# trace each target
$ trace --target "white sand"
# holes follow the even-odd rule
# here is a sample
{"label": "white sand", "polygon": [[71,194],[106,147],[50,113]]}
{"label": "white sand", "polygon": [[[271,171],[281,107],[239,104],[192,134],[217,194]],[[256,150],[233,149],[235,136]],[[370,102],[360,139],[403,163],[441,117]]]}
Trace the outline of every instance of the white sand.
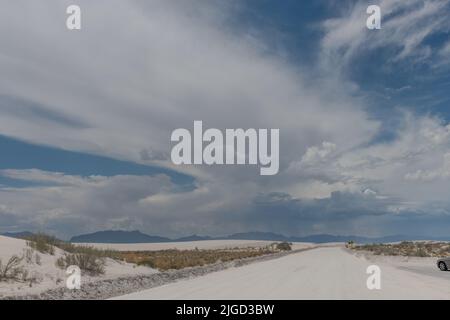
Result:
{"label": "white sand", "polygon": [[[55,254],[53,255],[40,253],[35,251],[40,257],[41,261],[41,265],[37,264],[34,259],[32,263],[27,263],[24,258],[21,264],[27,269],[30,275],[36,277],[39,282],[33,283],[31,287],[29,282],[20,282],[14,281],[4,282],[0,282],[0,297],[5,296],[32,294],[36,294],[49,289],[65,286],[66,276],[65,271],[58,268],[55,264],[56,260],[65,253],[62,250],[55,248]],[[150,274],[158,271],[147,267],[139,267],[131,264],[118,262],[111,259],[106,259],[105,274],[100,276],[93,277],[82,274],[82,282],[89,282],[104,279],[117,278],[115,277],[142,274]],[[25,250],[29,249],[24,240],[0,236],[0,258],[4,266],[13,255],[22,256]]]}
{"label": "white sand", "polygon": [[[366,284],[367,276],[365,268],[374,262],[350,253],[339,247],[324,247],[286,256],[282,258],[262,262],[209,274],[197,278],[186,280],[123,296],[116,299],[450,299],[450,278],[446,279],[424,275],[399,269],[394,264],[390,264],[388,256],[377,262],[381,269],[381,290],[368,290]],[[416,264],[418,260],[413,259]]]}
{"label": "white sand", "polygon": [[[190,250],[197,248],[200,249],[222,249],[239,247],[237,248],[254,247],[263,247],[275,242],[277,241],[240,240],[205,240],[203,241],[175,242],[163,243],[143,243],[121,244],[99,243],[88,243],[84,244],[87,245],[103,249],[112,249],[122,251],[152,251],[169,249]],[[307,243],[293,243],[293,249],[298,249],[311,246],[315,244]]]}

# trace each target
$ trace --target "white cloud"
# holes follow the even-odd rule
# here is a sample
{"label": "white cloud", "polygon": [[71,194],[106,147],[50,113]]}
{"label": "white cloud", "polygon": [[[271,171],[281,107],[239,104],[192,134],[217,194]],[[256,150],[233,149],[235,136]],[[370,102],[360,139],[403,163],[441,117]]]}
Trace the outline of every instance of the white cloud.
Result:
{"label": "white cloud", "polygon": [[406,180],[417,181],[432,181],[436,179],[446,179],[450,178],[450,152],[444,154],[443,159],[443,163],[440,167],[433,169],[426,169],[424,170],[420,169],[412,173],[408,173],[404,176]]}
{"label": "white cloud", "polygon": [[[377,131],[378,123],[368,119],[359,102],[352,99],[335,87],[339,83],[331,83],[323,86],[334,86],[333,90],[307,88],[306,81],[309,75],[297,73],[280,57],[265,54],[257,40],[226,28],[222,21],[227,13],[227,8],[208,6],[209,11],[194,1],[178,6],[162,1],[145,2],[141,1],[122,2],[80,1],[84,13],[83,29],[77,33],[68,32],[60,22],[65,16],[61,14],[67,1],[35,5],[24,1],[11,2],[0,14],[0,34],[3,40],[0,64],[4,76],[0,81],[0,95],[16,98],[29,104],[37,103],[48,112],[79,121],[82,126],[69,126],[53,118],[37,117],[35,113],[20,113],[2,112],[0,119],[0,132],[5,135],[73,150],[87,151],[123,159],[170,164],[162,155],[170,154],[170,134],[173,129],[181,127],[190,128],[194,120],[203,119],[205,126],[224,128],[281,128],[284,165],[288,162],[296,150],[301,152],[314,140],[325,140],[332,137],[334,142],[344,147],[364,142]],[[144,150],[151,150],[157,157],[141,157]],[[120,28],[111,30],[118,23]]]}
{"label": "white cloud", "polygon": [[[314,147],[307,152],[301,161],[293,161],[288,172],[290,178],[286,178],[284,191],[289,192],[297,197],[320,198],[325,198],[330,196],[332,192],[357,192],[363,190],[377,190],[377,196],[384,196],[388,195],[402,200],[407,208],[414,209],[418,202],[425,203],[431,201],[446,201],[448,197],[446,193],[445,178],[450,171],[446,163],[442,164],[442,159],[447,159],[450,149],[449,125],[437,117],[418,116],[408,112],[404,112],[395,138],[389,141],[374,143],[349,150],[329,152],[327,148],[318,146]],[[425,185],[418,181],[435,181]],[[307,165],[303,164],[305,159],[312,159]]]}
{"label": "white cloud", "polygon": [[[16,219],[24,226],[31,226],[35,229],[49,229],[57,225],[64,228],[75,228],[92,229],[103,225],[111,227],[120,227],[120,225],[114,225],[113,221],[126,219],[128,225],[124,224],[125,227],[137,227],[139,223],[145,216],[146,212],[138,207],[139,200],[161,192],[176,192],[176,188],[172,184],[167,176],[161,175],[153,177],[120,175],[111,177],[99,176],[90,176],[86,177],[36,170],[3,170],[0,174],[13,179],[40,183],[28,187],[18,188],[6,187],[0,188],[0,208],[13,208]],[[76,221],[73,226],[63,224],[67,221]]]}
{"label": "white cloud", "polygon": [[328,142],[324,141],[321,146],[313,146],[308,148],[302,158],[300,164],[303,165],[313,164],[316,162],[324,160],[333,152],[336,150],[336,145],[330,142]]}
{"label": "white cloud", "polygon": [[[432,52],[424,40],[430,35],[450,31],[450,15],[448,9],[450,2],[446,0],[431,0],[427,1],[421,0],[404,1],[398,0],[381,0],[379,4],[382,16],[382,30],[367,30],[365,22],[368,16],[365,11],[367,7],[367,3],[359,1],[340,17],[331,19],[324,22],[323,26],[326,33],[322,41],[323,60],[327,68],[338,62],[342,67],[346,67],[356,56],[378,49],[391,47],[397,49],[397,53],[393,55],[390,60],[384,63],[393,63],[408,58],[412,61],[421,61],[430,57]],[[436,58],[433,64],[440,63]]]}

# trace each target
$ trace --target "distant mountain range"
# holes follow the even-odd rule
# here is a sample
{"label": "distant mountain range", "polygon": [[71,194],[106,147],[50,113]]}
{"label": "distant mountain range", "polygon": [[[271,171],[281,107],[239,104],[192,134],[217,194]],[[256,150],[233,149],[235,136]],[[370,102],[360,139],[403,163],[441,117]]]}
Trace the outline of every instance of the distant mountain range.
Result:
{"label": "distant mountain range", "polygon": [[[236,233],[231,235],[218,237],[204,236],[195,235],[173,239],[165,237],[148,235],[137,230],[132,231],[114,230],[106,230],[92,233],[74,236],[70,240],[70,242],[79,243],[150,243],[195,241],[206,240],[255,240],[278,241],[301,242],[323,243],[336,242],[342,242],[353,241],[357,243],[382,243],[403,241],[422,240],[450,241],[450,236],[446,237],[410,236],[404,235],[396,235],[372,238],[352,235],[346,236],[339,235],[321,234],[298,237],[291,237],[269,232],[256,232]],[[24,238],[33,234],[31,232],[25,231],[26,232],[7,233],[1,235],[18,238]]]}
{"label": "distant mountain range", "polygon": [[323,243],[336,242],[342,242],[353,241],[357,243],[382,243],[403,241],[420,240],[450,241],[450,237],[434,237],[418,236],[396,235],[372,238],[366,237],[349,235],[347,236],[324,234],[311,235],[302,237],[291,237],[269,232],[255,232],[237,233],[226,236],[217,237],[193,235],[185,237],[173,239],[162,237],[147,235],[138,231],[102,231],[84,235],[75,236],[70,239],[71,242],[104,243],[132,243],[155,242],[177,242],[190,241],[213,240],[255,240],[278,241],[301,242]]}
{"label": "distant mountain range", "polygon": [[100,231],[92,233],[75,236],[70,239],[70,242],[79,243],[141,243],[164,242],[169,242],[173,240],[163,237],[155,236],[151,236],[143,233],[137,230],[131,231],[123,231],[119,230],[115,231],[111,230],[105,231]]}
{"label": "distant mountain range", "polygon": [[19,232],[9,232],[3,233],[0,235],[13,238],[17,238],[22,239],[27,238],[33,235],[33,233],[28,231],[23,231]]}
{"label": "distant mountain range", "polygon": [[403,241],[422,240],[450,241],[450,237],[434,237],[418,236],[396,235],[380,237],[373,237],[375,238],[350,235],[343,236],[339,235],[321,234],[312,235],[300,237],[290,237],[274,233],[260,232],[250,232],[246,233],[237,233],[221,239],[261,240],[278,241],[301,242],[323,243],[336,242],[342,242],[353,241],[357,243],[382,243]]}

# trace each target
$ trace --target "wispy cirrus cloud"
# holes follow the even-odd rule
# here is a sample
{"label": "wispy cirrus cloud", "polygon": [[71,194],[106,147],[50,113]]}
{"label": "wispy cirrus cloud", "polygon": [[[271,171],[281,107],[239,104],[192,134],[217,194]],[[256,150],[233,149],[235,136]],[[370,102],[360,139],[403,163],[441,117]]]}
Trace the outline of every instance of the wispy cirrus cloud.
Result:
{"label": "wispy cirrus cloud", "polygon": [[438,34],[444,34],[450,32],[450,14],[449,8],[450,2],[446,0],[431,0],[427,1],[421,0],[406,1],[390,0],[383,0],[376,3],[381,7],[382,17],[382,30],[368,30],[364,24],[368,16],[366,13],[367,3],[363,1],[357,1],[340,17],[327,20],[322,24],[326,34],[322,40],[322,47],[323,61],[327,63],[325,67],[331,67],[331,63],[340,63],[347,67],[349,62],[357,56],[367,54],[372,51],[380,49],[392,49],[390,57],[385,63],[394,63],[406,59],[412,62],[419,62],[429,58],[434,60],[428,62],[432,64],[441,62],[438,56],[426,41],[428,37]]}

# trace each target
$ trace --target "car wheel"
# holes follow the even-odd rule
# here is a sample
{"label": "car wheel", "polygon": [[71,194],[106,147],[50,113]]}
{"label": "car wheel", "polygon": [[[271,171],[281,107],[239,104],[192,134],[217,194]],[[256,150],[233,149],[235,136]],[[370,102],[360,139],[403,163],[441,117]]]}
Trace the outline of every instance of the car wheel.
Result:
{"label": "car wheel", "polygon": [[445,263],[443,262],[439,262],[438,266],[441,271],[447,271],[447,267]]}

